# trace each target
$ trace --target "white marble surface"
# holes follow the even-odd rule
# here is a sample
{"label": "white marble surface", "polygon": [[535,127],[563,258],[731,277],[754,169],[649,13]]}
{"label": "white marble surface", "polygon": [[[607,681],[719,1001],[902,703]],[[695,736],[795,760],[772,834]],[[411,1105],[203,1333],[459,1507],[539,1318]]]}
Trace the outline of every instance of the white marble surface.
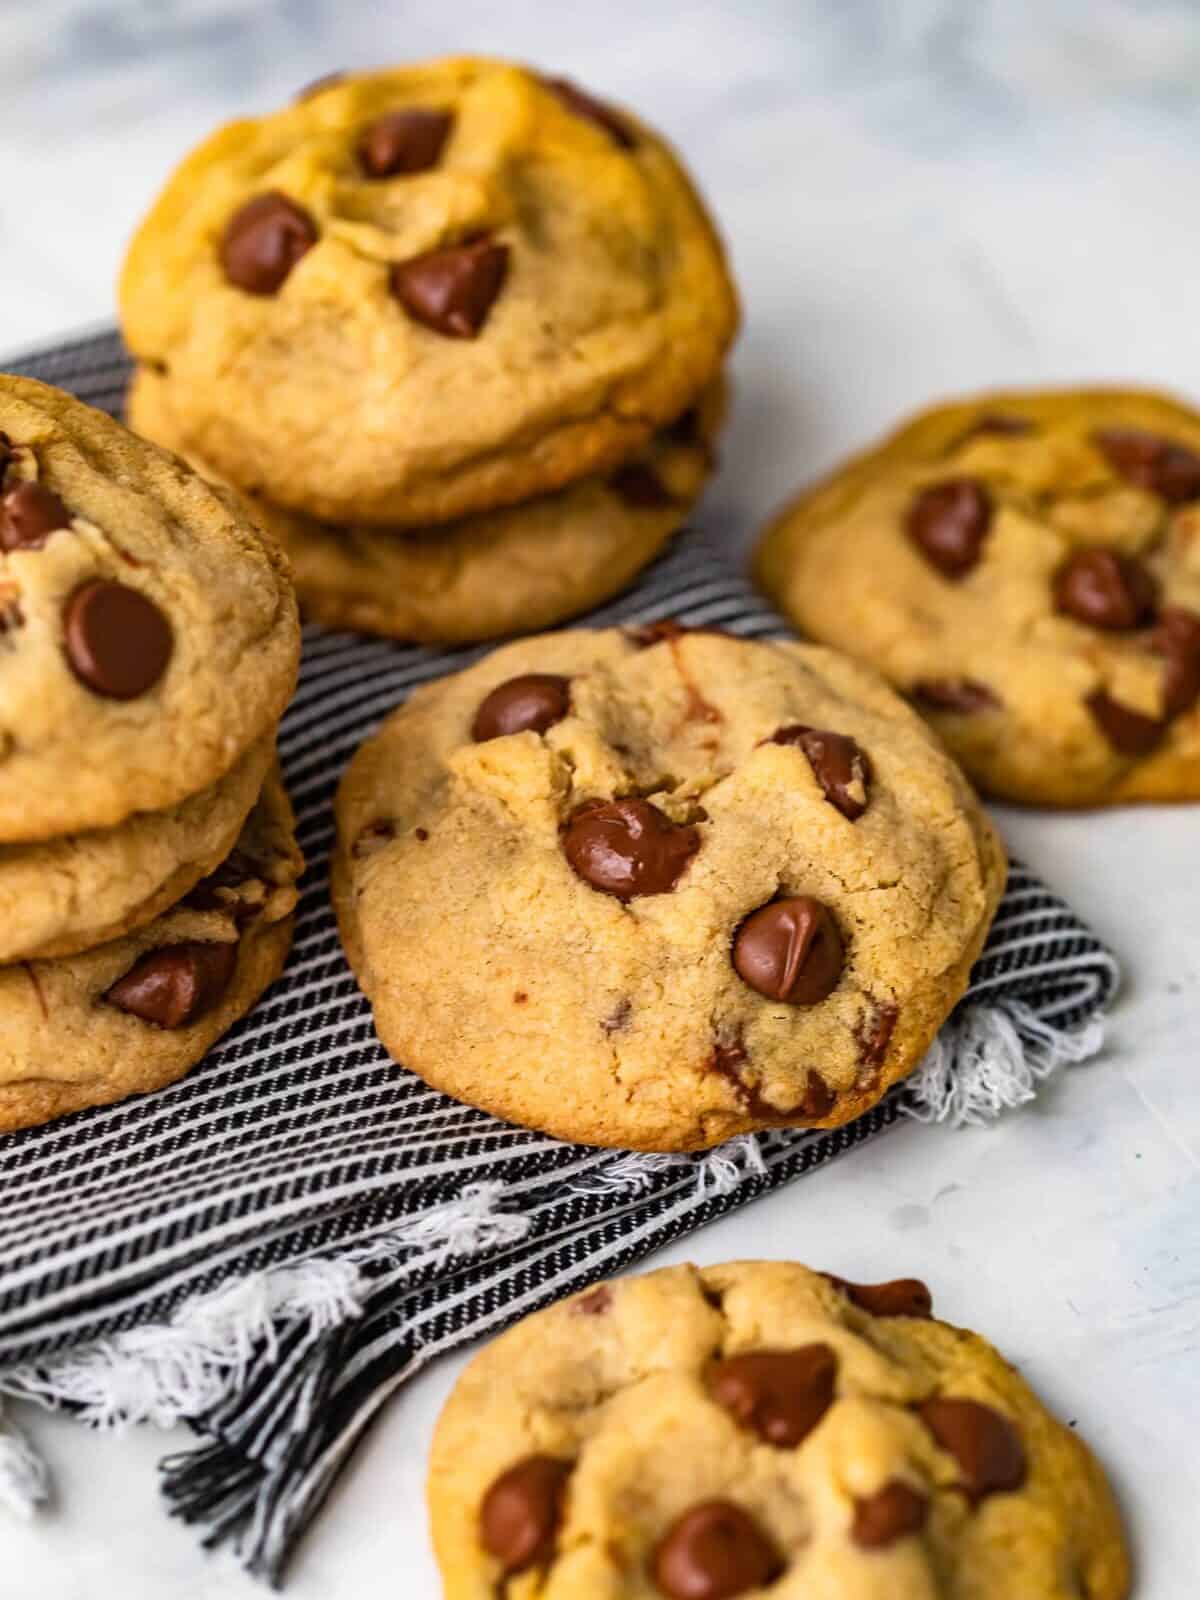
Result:
{"label": "white marble surface", "polygon": [[[905,409],[941,392],[1007,381],[1130,377],[1200,394],[1200,277],[1195,270],[1200,120],[1200,6],[1193,0],[611,0],[605,5],[444,0],[437,6],[352,0],[0,0],[0,350],[107,315],[122,245],[158,181],[189,143],[225,114],[267,106],[329,68],[471,46],[534,58],[640,107],[674,135],[705,182],[732,246],[749,313],[737,358],[738,408],[707,518],[735,549],[783,494]],[[1008,841],[1073,898],[1120,951],[1129,975],[1103,1060],[1070,1073],[1037,1107],[985,1132],[904,1129],[658,1257],[798,1256],[864,1278],[911,1271],[928,1277],[944,1315],[985,1329],[1092,1440],[1116,1477],[1137,1546],[1142,1600],[1177,1600],[1196,1591],[1195,1515],[1200,1482],[1200,812],[1187,809],[1062,818],[1004,813]],[[224,1557],[206,1558],[156,1504],[154,1460],[187,1437],[92,1438],[66,1422],[24,1414],[58,1478],[55,1508],[31,1526],[0,1523],[1,1600],[226,1600],[259,1593]],[[435,1600],[420,1497],[428,1431],[457,1366],[446,1362],[392,1407],[344,1482],[293,1572],[295,1600]]]}

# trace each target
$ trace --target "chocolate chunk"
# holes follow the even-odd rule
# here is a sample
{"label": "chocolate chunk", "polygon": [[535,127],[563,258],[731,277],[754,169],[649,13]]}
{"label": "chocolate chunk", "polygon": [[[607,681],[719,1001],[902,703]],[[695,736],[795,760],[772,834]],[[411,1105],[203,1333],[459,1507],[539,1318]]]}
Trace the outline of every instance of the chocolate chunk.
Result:
{"label": "chocolate chunk", "polygon": [[824,1079],[816,1070],[808,1069],[804,1093],[790,1114],[793,1118],[798,1114],[811,1122],[826,1117],[831,1110],[836,1097]]}
{"label": "chocolate chunk", "polygon": [[294,95],[294,103],[301,103],[345,81],[349,74],[343,69],[329,72],[315,79],[301,87]]}
{"label": "chocolate chunk", "polygon": [[479,333],[504,282],[509,264],[509,246],[483,237],[468,243],[432,251],[391,266],[390,289],[411,318],[445,337],[474,338]]}
{"label": "chocolate chunk", "polygon": [[1151,643],[1152,649],[1165,658],[1164,704],[1166,715],[1171,718],[1189,709],[1200,696],[1200,615],[1183,607],[1167,606],[1162,609]]}
{"label": "chocolate chunk", "polygon": [[852,1540],[862,1548],[874,1550],[888,1547],[902,1538],[920,1532],[927,1518],[929,1509],[928,1498],[901,1480],[893,1478],[871,1496],[856,1500],[851,1531]]}
{"label": "chocolate chunk", "polygon": [[368,177],[378,179],[416,173],[433,167],[439,159],[454,120],[453,113],[445,110],[424,108],[410,108],[390,112],[376,119],[364,129],[357,144],[357,155],[360,166]]}
{"label": "chocolate chunk", "polygon": [[[850,821],[856,820],[867,809],[865,791],[871,776],[870,761],[852,737],[797,724],[780,728],[771,738],[771,743],[799,746],[803,751],[828,802]],[[863,799],[857,796],[855,789],[863,790]]]}
{"label": "chocolate chunk", "polygon": [[572,869],[593,888],[625,901],[637,896],[667,893],[673,890],[700,845],[700,834],[695,826],[675,824],[648,801],[633,797],[604,802],[589,802],[574,812],[563,833],[563,850]]}
{"label": "chocolate chunk", "polygon": [[948,480],[932,485],[918,493],[908,510],[905,530],[931,564],[947,577],[960,579],[978,563],[991,518],[991,503],[985,487],[975,479],[962,478]]}
{"label": "chocolate chunk", "polygon": [[611,108],[579,88],[568,79],[560,77],[542,79],[543,84],[573,113],[596,124],[606,132],[618,146],[627,149],[635,147],[637,141],[626,122]]}
{"label": "chocolate chunk", "polygon": [[173,650],[171,627],[157,605],[140,592],[114,580],[93,580],[75,589],[63,607],[64,644],[68,663],[77,678],[97,694],[122,701],[136,698],[154,686],[164,673]]}
{"label": "chocolate chunk", "polygon": [[250,293],[266,296],[274,294],[283,284],[296,264],[318,240],[318,230],[309,213],[280,191],[270,191],[254,198],[238,209],[228,221],[220,246],[220,257],[225,276],[230,283]]}
{"label": "chocolate chunk", "polygon": [[974,1503],[990,1494],[1020,1489],[1026,1478],[1026,1460],[1020,1437],[1012,1423],[991,1407],[968,1399],[937,1397],[920,1405],[919,1414],[939,1445],[956,1459],[961,1476],[961,1486]]}
{"label": "chocolate chunk", "polygon": [[775,900],[753,912],[742,923],[734,936],[732,958],[736,972],[752,989],[769,999],[797,1006],[815,1005],[826,998],[838,984],[844,964],[844,944],[832,915],[820,901],[806,895]]}
{"label": "chocolate chunk", "polygon": [[794,1448],[817,1426],[833,1402],[837,1369],[836,1353],[825,1343],[816,1343],[789,1350],[763,1350],[732,1356],[715,1364],[708,1374],[708,1387],[713,1397],[744,1427],[752,1430],[766,1442],[780,1448]]}
{"label": "chocolate chunk", "polygon": [[884,1062],[899,1015],[898,1007],[892,1004],[875,1001],[869,1021],[865,1021],[856,1030],[856,1041],[859,1047],[860,1063],[867,1068],[877,1068]]}
{"label": "chocolate chunk", "polygon": [[1149,754],[1163,738],[1164,724],[1115,700],[1102,688],[1088,695],[1085,703],[1091,715],[1113,748],[1123,754],[1134,756]]}
{"label": "chocolate chunk", "polygon": [[1181,444],[1148,431],[1131,427],[1111,427],[1095,430],[1093,440],[1111,468],[1123,478],[1137,487],[1157,495],[1172,505],[1181,504],[1200,497],[1200,456]]}
{"label": "chocolate chunk", "polygon": [[8,490],[0,500],[0,550],[40,549],[51,533],[69,526],[72,515],[60,497],[38,483],[25,480]]}
{"label": "chocolate chunk", "polygon": [[988,686],[968,678],[923,679],[913,684],[910,692],[914,700],[927,709],[960,714],[972,714],[998,708],[1001,703],[998,697]]}
{"label": "chocolate chunk", "polygon": [[1157,597],[1157,584],[1147,569],[1136,560],[1105,549],[1090,549],[1075,552],[1059,570],[1054,581],[1054,599],[1058,610],[1096,628],[1114,631],[1131,630],[1141,625],[1153,611]]}
{"label": "chocolate chunk", "polygon": [[482,1501],[479,1526],[484,1547],[499,1560],[506,1575],[546,1562],[552,1557],[571,1463],[553,1457],[534,1454],[519,1461],[494,1481]]}
{"label": "chocolate chunk", "polygon": [[192,1024],[222,1001],[237,968],[237,945],[189,942],[154,949],[139,959],[130,970],[107,991],[104,999],[124,1012],[165,1029],[175,1029]]}
{"label": "chocolate chunk", "polygon": [[770,1583],[782,1571],[783,1563],[772,1543],[746,1511],[730,1501],[714,1500],[694,1506],[674,1523],[653,1553],[651,1569],[656,1587],[671,1600],[727,1600]]}
{"label": "chocolate chunk", "polygon": [[920,1280],[909,1278],[888,1281],[876,1284],[858,1284],[827,1272],[826,1279],[847,1296],[853,1304],[872,1315],[880,1317],[901,1316],[928,1319],[932,1314],[932,1296],[927,1286]]}
{"label": "chocolate chunk", "polygon": [[674,503],[673,498],[654,471],[646,463],[628,462],[617,469],[609,478],[609,485],[622,501],[631,508],[649,510],[666,508]]}
{"label": "chocolate chunk", "polygon": [[559,675],[537,673],[517,676],[501,683],[488,694],[478,707],[472,727],[472,737],[477,743],[525,731],[542,733],[567,715],[569,708],[569,679]]}

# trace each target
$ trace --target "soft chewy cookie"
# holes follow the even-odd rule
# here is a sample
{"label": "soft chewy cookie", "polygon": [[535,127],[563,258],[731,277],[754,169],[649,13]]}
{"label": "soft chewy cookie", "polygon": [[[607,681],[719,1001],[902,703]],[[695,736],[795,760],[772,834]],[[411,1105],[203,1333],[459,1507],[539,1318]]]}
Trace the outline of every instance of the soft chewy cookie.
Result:
{"label": "soft chewy cookie", "polygon": [[[250,510],[287,551],[302,607],[308,616],[330,627],[348,627],[418,642],[464,642],[547,628],[600,604],[619,591],[655,556],[680,525],[712,467],[710,445],[722,407],[719,386],[634,456],[602,475],[595,474],[519,506],[478,513],[423,532],[327,525],[247,495]],[[182,444],[164,379],[143,367],[129,393],[128,418],[135,430],[173,449]]]}
{"label": "soft chewy cookie", "polygon": [[297,610],[283,557],[228,495],[103,414],[32,380],[0,376],[0,842],[9,844],[116,826],[137,812],[165,810],[222,778],[251,746],[272,733],[294,685],[299,653]]}
{"label": "soft chewy cookie", "polygon": [[463,1373],[437,1425],[428,1480],[432,1533],[448,1600],[722,1600],[740,1596],[798,1600],[1119,1600],[1129,1591],[1129,1566],[1115,1505],[1099,1466],[1080,1439],[1051,1416],[1019,1375],[980,1336],[932,1319],[929,1293],[917,1279],[861,1286],[784,1262],[742,1262],[702,1269],[681,1266],[600,1286],[529,1317],[485,1348]]}
{"label": "soft chewy cookie", "polygon": [[914,700],[980,785],[998,796],[1039,804],[1070,806],[1200,797],[1200,415],[1157,394],[1112,389],[998,394],[933,409],[804,495],[768,529],[757,555],[757,578],[803,631],[868,660]]}
{"label": "soft chewy cookie", "polygon": [[344,78],[265,118],[235,122],[216,133],[174,175],[132,244],[121,283],[121,322],[133,355],[165,376],[183,433],[182,445],[244,489],[330,522],[418,526],[542,494],[621,459],[679,414],[716,374],[737,320],[734,296],[710,221],[674,155],[645,125],[563,82],[500,61],[455,59]]}
{"label": "soft chewy cookie", "polygon": [[567,631],[507,646],[462,673],[419,690],[354,757],[339,791],[334,893],[344,943],[384,1042],[396,1059],[454,1097],[562,1137],[631,1148],[691,1149],[772,1124],[836,1126],[859,1114],[917,1062],[965,986],[1005,878],[1001,847],[960,773],[925,727],[870,670],[814,646],[760,643],[662,625],[639,631]]}
{"label": "soft chewy cookie", "polygon": [[40,1124],[62,1114],[159,1088],[182,1077],[257,999],[282,971],[291,942],[297,879],[302,868],[288,799],[277,773],[272,772],[230,856],[171,909],[137,932],[65,959],[28,961],[0,969],[0,1132]]}

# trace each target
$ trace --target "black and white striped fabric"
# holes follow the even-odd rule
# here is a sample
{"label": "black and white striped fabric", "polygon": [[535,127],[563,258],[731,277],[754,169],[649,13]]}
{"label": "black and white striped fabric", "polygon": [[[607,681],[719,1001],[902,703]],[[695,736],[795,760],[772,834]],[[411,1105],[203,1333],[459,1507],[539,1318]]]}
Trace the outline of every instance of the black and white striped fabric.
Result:
{"label": "black and white striped fabric", "polygon": [[[415,685],[463,666],[478,653],[409,648],[308,628],[300,690],[282,728],[281,749],[308,867],[289,970],[253,1013],[180,1085],[0,1140],[0,1389],[76,1399],[87,1410],[96,1371],[137,1360],[161,1365],[201,1312],[216,1367],[191,1417],[200,1446],[164,1464],[165,1493],[177,1513],[201,1525],[209,1542],[235,1541],[249,1569],[273,1580],[383,1401],[433,1357],[608,1273],[862,1143],[892,1124],[905,1106],[898,1091],[853,1125],[830,1133],[768,1132],[700,1157],[635,1157],[569,1145],[506,1125],[434,1092],[386,1058],[339,948],[325,880],[336,782],[357,744]],[[1068,907],[1017,867],[964,1007],[1008,1007],[1038,1028],[1066,1036],[1095,1019],[1115,988],[1115,963]],[[688,535],[624,597],[586,620],[594,625],[670,616],[752,637],[784,631],[778,619]],[[116,337],[107,332],[10,364],[117,412],[129,370]],[[251,1333],[251,1346],[220,1364],[221,1318]]]}

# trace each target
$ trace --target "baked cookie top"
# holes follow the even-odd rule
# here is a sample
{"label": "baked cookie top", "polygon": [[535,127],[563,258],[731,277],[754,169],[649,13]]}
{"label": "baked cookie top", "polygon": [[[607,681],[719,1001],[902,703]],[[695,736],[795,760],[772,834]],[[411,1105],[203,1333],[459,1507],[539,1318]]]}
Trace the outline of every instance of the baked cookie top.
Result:
{"label": "baked cookie top", "polygon": [[734,296],[712,225],[676,157],[648,127],[565,83],[505,62],[458,58],[342,78],[265,117],[234,122],[211,137],[176,172],[132,243],[121,284],[121,324],[134,355],[166,374],[184,433],[183,445],[240,486],[327,521],[417,525],[531,497],[619,459],[680,413],[716,372],[737,320]]}
{"label": "baked cookie top", "polygon": [[998,796],[1049,805],[1087,805],[1142,799],[1200,798],[1200,415],[1164,396],[1134,390],[1067,390],[1000,393],[934,408],[800,497],[768,529],[755,559],[759,581],[806,633],[865,658],[914,699],[977,782]]}
{"label": "baked cookie top", "polygon": [[915,1063],[963,990],[1004,881],[1003,851],[962,776],[923,724],[871,671],[816,646],[751,642],[667,624],[642,630],[568,631],[516,643],[413,695],[356,754],[339,788],[334,890],[343,939],[385,1044],[398,1061],[457,1098],[562,1137],[629,1148],[694,1149],[769,1124],[837,1125],[859,1114]]}
{"label": "baked cookie top", "polygon": [[980,1336],[932,1319],[929,1293],[917,1279],[861,1286],[784,1262],[741,1262],[706,1268],[674,1267],[597,1287],[529,1317],[488,1345],[465,1370],[439,1420],[431,1456],[428,1506],[447,1600],[487,1600],[501,1592],[515,1600],[731,1600],[735,1595],[790,1600],[1119,1600],[1128,1593],[1129,1569],[1117,1512],[1100,1469],[1080,1439],[1048,1413],[1021,1377]]}
{"label": "baked cookie top", "polygon": [[299,621],[284,558],[227,493],[208,486],[181,462],[126,431],[112,419],[45,385],[0,374],[0,844],[115,826],[137,811],[163,810],[221,778],[253,743],[272,731],[294,687],[299,655]]}

